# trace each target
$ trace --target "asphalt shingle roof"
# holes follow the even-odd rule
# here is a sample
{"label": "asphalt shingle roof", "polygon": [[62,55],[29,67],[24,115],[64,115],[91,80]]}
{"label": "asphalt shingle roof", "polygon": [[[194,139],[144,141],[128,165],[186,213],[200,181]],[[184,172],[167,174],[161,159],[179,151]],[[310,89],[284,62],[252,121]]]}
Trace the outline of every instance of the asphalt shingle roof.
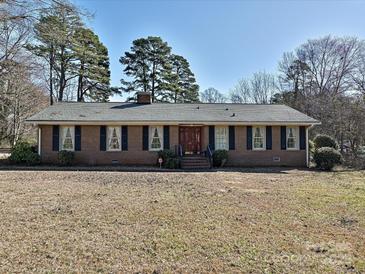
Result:
{"label": "asphalt shingle roof", "polygon": [[88,103],[62,102],[48,107],[30,118],[26,121],[35,123],[64,122],[78,122],[83,123],[90,122],[125,122],[138,123],[147,122],[188,123],[210,123],[219,122],[251,124],[268,122],[271,123],[313,124],[318,123],[318,121],[296,110],[284,105],[237,104],[231,104],[227,103],[219,104],[209,104],[205,103],[183,104],[155,103],[151,104],[123,103],[114,102],[106,103]]}

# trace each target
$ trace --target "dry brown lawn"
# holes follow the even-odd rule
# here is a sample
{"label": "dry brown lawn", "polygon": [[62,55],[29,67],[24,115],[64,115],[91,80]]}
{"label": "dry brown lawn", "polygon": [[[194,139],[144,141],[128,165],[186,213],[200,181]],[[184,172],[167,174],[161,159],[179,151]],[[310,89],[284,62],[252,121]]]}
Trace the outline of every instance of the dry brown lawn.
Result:
{"label": "dry brown lawn", "polygon": [[0,171],[0,272],[23,272],[52,273],[56,272],[191,273],[228,273],[257,272],[280,273],[365,272],[365,172],[345,171],[328,173],[305,170],[263,169],[196,173],[121,172],[71,171]]}

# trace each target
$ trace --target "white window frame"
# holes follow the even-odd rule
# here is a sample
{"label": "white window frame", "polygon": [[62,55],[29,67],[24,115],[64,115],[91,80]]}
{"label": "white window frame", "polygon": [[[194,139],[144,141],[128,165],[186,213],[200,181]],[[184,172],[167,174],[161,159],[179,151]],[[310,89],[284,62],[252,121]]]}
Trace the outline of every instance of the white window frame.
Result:
{"label": "white window frame", "polygon": [[[163,126],[149,126],[149,151],[158,151],[163,150],[164,145],[163,142]],[[152,148],[152,142],[155,129],[157,129],[158,135],[160,141],[161,147],[159,148]]]}
{"label": "white window frame", "polygon": [[[266,149],[266,126],[253,126],[252,129],[252,150],[261,151],[267,150]],[[263,147],[255,147],[255,133],[257,128],[259,128],[261,130],[263,142]]]}
{"label": "white window frame", "polygon": [[[60,150],[71,151],[75,151],[75,127],[73,126],[60,126],[59,142],[59,146]],[[71,136],[72,142],[72,149],[66,149],[63,147],[64,143],[65,136],[68,128],[70,129]]]}
{"label": "white window frame", "polygon": [[[109,151],[121,151],[121,126],[107,126],[106,139],[107,141],[106,146],[106,150]],[[116,129],[117,136],[119,143],[119,148],[115,149],[110,148],[109,145],[110,141],[111,133],[113,129]]]}
{"label": "white window frame", "polygon": [[[229,148],[229,133],[228,126],[216,126],[215,129],[215,150],[228,150]],[[220,142],[219,144],[218,139],[222,139],[225,138],[225,146],[219,146]],[[225,129],[225,134],[223,138],[220,138],[220,136],[218,136],[219,131]]]}
{"label": "white window frame", "polygon": [[[289,150],[299,150],[299,127],[295,126],[287,126],[286,131],[286,149]],[[295,135],[295,147],[291,148],[290,149],[288,145],[289,137],[289,132],[292,128]]]}

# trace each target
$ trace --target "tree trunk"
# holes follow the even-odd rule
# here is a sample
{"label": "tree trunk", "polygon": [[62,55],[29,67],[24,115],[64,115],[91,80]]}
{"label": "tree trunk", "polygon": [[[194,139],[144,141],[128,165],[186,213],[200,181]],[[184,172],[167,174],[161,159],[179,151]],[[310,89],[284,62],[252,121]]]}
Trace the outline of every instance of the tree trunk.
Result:
{"label": "tree trunk", "polygon": [[64,90],[66,86],[66,81],[65,62],[64,57],[65,59],[64,52],[65,50],[64,45],[61,49],[60,60],[61,60],[60,67],[60,71],[59,88],[58,97],[58,101],[63,101],[63,98]]}
{"label": "tree trunk", "polygon": [[80,68],[80,70],[78,80],[77,97],[77,101],[80,102],[84,101],[83,82],[84,65],[85,64],[81,63]]}
{"label": "tree trunk", "polygon": [[50,89],[50,105],[53,105],[53,74],[54,58],[54,52],[53,47],[51,47],[50,56],[49,76],[50,77],[49,81]]}
{"label": "tree trunk", "polygon": [[155,75],[156,65],[154,61],[153,65],[152,76],[152,80],[151,91],[152,103],[155,102]]}
{"label": "tree trunk", "polygon": [[78,80],[77,95],[77,102],[82,102],[83,100],[82,85],[82,77],[83,76],[79,75]]}

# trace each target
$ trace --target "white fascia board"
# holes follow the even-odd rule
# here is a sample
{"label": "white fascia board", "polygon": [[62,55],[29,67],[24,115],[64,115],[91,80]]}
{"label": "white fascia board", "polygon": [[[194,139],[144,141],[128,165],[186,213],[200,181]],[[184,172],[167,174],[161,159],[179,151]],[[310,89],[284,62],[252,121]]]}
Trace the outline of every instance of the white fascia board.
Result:
{"label": "white fascia board", "polygon": [[232,121],[174,121],[115,121],[111,120],[107,121],[55,121],[51,121],[26,121],[27,124],[40,125],[189,125],[193,126],[216,125],[240,125],[244,126],[253,125],[268,125],[277,126],[288,125],[307,126],[320,125],[320,122],[311,122],[289,121],[276,122],[268,121],[266,122],[262,121],[258,122]]}

